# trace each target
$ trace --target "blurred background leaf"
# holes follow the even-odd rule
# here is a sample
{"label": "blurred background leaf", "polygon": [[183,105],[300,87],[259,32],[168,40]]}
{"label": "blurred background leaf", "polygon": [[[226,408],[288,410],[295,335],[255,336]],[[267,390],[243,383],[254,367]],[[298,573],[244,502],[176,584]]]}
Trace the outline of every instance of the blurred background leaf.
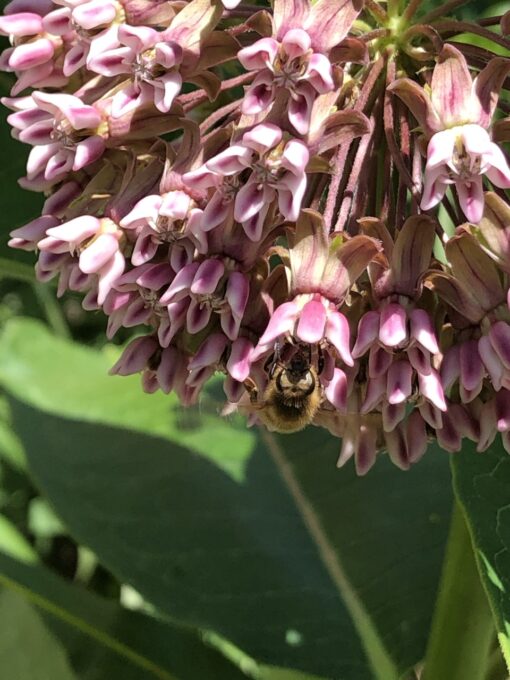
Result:
{"label": "blurred background leaf", "polygon": [[121,582],[129,583],[161,612],[181,621],[217,631],[261,662],[341,679],[395,678],[422,657],[435,594],[450,508],[447,456],[432,450],[416,469],[403,475],[383,458],[366,479],[358,479],[352,469],[335,470],[338,441],[313,429],[293,437],[261,439],[256,430],[246,431],[244,424],[218,419],[214,400],[184,414],[171,396],[142,394],[137,378],[109,378],[106,372],[113,358],[54,337],[40,324],[25,319],[7,323],[0,339],[0,381],[12,397],[14,429],[24,445],[35,478],[77,540],[89,546]]}

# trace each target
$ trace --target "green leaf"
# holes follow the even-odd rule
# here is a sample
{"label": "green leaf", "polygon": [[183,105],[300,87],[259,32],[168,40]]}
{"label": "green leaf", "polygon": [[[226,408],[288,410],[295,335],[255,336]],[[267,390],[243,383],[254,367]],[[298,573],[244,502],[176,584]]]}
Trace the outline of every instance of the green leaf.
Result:
{"label": "green leaf", "polygon": [[465,513],[479,567],[495,619],[500,644],[508,666],[510,667],[510,464],[510,456],[504,451],[499,438],[485,453],[477,454],[471,444],[453,458],[452,463],[455,491]]}
{"label": "green leaf", "polygon": [[37,323],[16,321],[9,323],[0,340],[0,381],[13,396],[14,427],[23,442],[35,478],[75,537],[89,546],[114,573],[169,616],[221,633],[262,663],[345,680],[393,680],[422,657],[436,591],[451,502],[447,456],[432,450],[413,471],[403,474],[382,458],[365,479],[357,478],[351,466],[340,471],[335,467],[340,442],[315,428],[287,438],[262,437],[238,421],[228,422],[207,411],[207,401],[199,409],[183,413],[171,396],[142,394],[138,379],[109,378],[106,374],[109,363],[105,356],[54,338]]}
{"label": "green leaf", "polygon": [[[75,670],[89,680],[146,680],[153,678],[163,680],[195,680],[200,677],[209,680],[240,680],[247,677],[217,651],[203,643],[197,631],[124,609],[118,603],[104,599],[67,582],[40,566],[27,566],[0,553],[0,584],[22,595],[44,613],[52,628],[64,642]],[[58,680],[49,675],[43,680]]]}
{"label": "green leaf", "polygon": [[0,595],[0,619],[4,623],[0,640],[0,677],[12,680],[75,680],[75,676],[70,666],[63,649],[59,642],[47,629],[40,617],[28,603],[20,595],[8,590],[1,590]]}
{"label": "green leaf", "polygon": [[8,520],[4,515],[0,515],[0,550],[18,559],[28,563],[34,563],[38,561],[38,557],[32,546],[11,521]]}

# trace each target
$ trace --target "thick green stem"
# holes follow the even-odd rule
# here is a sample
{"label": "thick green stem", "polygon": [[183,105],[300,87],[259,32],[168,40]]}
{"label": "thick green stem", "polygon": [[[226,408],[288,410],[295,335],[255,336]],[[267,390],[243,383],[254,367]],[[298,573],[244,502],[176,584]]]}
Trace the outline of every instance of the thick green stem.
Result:
{"label": "thick green stem", "polygon": [[470,537],[461,508],[455,502],[441,580],[440,588],[425,660],[424,670],[421,680],[481,680],[485,679],[490,660],[491,644],[494,638],[494,626],[491,613],[478,571]]}

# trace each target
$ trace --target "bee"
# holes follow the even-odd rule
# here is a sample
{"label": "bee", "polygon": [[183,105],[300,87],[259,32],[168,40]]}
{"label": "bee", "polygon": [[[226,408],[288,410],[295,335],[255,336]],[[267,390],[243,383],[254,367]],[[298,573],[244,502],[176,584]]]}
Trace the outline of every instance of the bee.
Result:
{"label": "bee", "polygon": [[254,383],[250,380],[245,383],[250,395],[250,400],[252,407],[263,424],[273,431],[288,433],[300,431],[312,422],[320,407],[323,400],[322,388],[319,377],[320,371],[313,366],[310,345],[307,350],[302,346],[292,346],[285,348],[290,356],[283,360],[278,346],[275,350],[274,360],[268,373],[269,380],[260,400],[258,391]]}

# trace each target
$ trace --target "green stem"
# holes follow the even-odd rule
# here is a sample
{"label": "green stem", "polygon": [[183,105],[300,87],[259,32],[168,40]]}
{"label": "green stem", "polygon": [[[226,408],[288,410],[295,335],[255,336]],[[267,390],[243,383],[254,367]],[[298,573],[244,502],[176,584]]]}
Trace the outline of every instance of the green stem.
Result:
{"label": "green stem", "polygon": [[35,283],[34,288],[35,293],[42,308],[49,324],[55,334],[61,337],[69,339],[71,336],[67,322],[59,303],[54,296],[54,291],[48,289],[45,284]]}
{"label": "green stem", "polygon": [[491,645],[494,638],[494,625],[490,609],[480,579],[470,537],[461,508],[455,501],[436,609],[433,618],[422,679],[423,680],[484,680],[489,665]]}
{"label": "green stem", "polygon": [[0,257],[0,278],[8,278],[32,284],[35,282],[35,275],[33,267],[27,264],[18,261]]}

